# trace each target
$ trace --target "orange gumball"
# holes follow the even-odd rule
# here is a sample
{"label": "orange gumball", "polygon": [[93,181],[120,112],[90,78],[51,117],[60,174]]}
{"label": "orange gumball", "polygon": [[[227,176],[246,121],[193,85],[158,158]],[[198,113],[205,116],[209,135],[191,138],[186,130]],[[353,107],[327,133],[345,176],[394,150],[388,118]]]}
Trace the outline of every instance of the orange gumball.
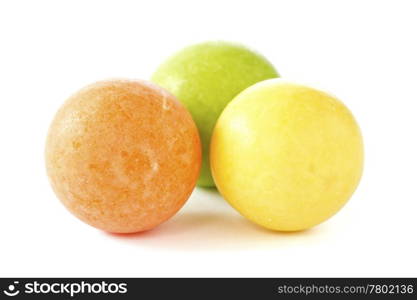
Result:
{"label": "orange gumball", "polygon": [[114,80],[95,83],[81,90],[70,98],[58,111],[49,130],[46,146],[46,168],[53,189],[66,208],[81,220],[95,227],[109,232],[122,233],[138,232],[150,229],[172,217],[183,205],[189,197],[197,181],[201,164],[201,147],[198,132],[190,114],[171,94],[153,84],[143,81]]}

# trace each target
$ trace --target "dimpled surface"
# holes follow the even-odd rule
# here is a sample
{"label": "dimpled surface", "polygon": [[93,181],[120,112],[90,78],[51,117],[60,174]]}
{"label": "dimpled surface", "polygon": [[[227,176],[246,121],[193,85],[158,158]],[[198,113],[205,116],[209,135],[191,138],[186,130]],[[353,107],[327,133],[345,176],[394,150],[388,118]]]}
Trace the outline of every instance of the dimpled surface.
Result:
{"label": "dimpled surface", "polygon": [[293,231],[307,229],[326,220],[338,211],[348,200],[356,188],[362,174],[363,162],[363,146],[360,130],[350,111],[337,99],[323,92],[304,86],[285,82],[279,79],[259,83],[247,89],[237,96],[226,108],[220,117],[213,134],[211,149],[211,165],[214,178],[219,190],[229,203],[250,220],[269,229],[284,231]]}
{"label": "dimpled surface", "polygon": [[144,81],[113,80],[95,83],[83,89],[71,97],[58,111],[49,130],[46,147],[46,165],[51,184],[56,194],[69,211],[83,221],[95,227],[109,232],[124,233],[136,232],[150,229],[163,222],[176,213],[187,200],[197,181],[201,163],[201,148],[197,129],[190,114],[186,110],[174,97],[164,90]]}
{"label": "dimpled surface", "polygon": [[207,42],[188,47],[177,53],[160,66],[153,76],[152,80],[172,93],[186,106],[193,116],[199,130],[203,148],[203,163],[198,185],[209,187],[214,185],[209,166],[209,148],[212,131],[218,117],[226,105],[241,91],[255,83],[267,79],[279,76],[273,66],[262,56],[243,46],[225,42]]}

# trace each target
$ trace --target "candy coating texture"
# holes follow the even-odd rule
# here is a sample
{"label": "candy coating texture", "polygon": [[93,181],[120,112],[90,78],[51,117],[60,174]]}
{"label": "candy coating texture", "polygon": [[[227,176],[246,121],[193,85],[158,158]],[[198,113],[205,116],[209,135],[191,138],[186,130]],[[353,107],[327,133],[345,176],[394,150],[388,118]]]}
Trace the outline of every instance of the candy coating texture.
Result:
{"label": "candy coating texture", "polygon": [[217,187],[226,200],[244,216],[256,223],[270,229],[282,231],[294,231],[306,229],[321,223],[336,213],[349,199],[359,183],[363,167],[363,145],[360,130],[353,116],[343,103],[327,93],[305,86],[286,82],[279,79],[273,79],[256,84],[239,94],[226,108],[220,117],[214,130],[211,147],[211,167]]}
{"label": "candy coating texture", "polygon": [[197,181],[201,163],[201,147],[197,129],[191,116],[181,104],[168,92],[152,84],[142,81],[114,80],[95,83],[81,90],[66,101],[57,113],[50,127],[46,145],[46,167],[53,189],[66,208],[81,220],[95,227],[109,232],[128,233],[151,229],[174,215],[183,205],[191,193]]}
{"label": "candy coating texture", "polygon": [[219,115],[227,104],[240,92],[253,84],[266,79],[278,77],[278,74],[272,65],[261,55],[243,46],[227,42],[207,42],[190,46],[175,54],[160,66],[153,75],[152,81],[165,88],[177,97],[190,111],[196,123],[199,130],[203,148],[203,163],[198,185],[206,187],[214,186],[209,164],[209,148],[212,131]]}

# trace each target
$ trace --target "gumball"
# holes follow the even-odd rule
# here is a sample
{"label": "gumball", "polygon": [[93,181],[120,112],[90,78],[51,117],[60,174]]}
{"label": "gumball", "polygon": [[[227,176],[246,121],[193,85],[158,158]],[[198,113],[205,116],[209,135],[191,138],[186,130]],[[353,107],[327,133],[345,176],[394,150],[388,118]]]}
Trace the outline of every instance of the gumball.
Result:
{"label": "gumball", "polygon": [[295,231],[310,228],[330,218],[344,206],[355,190],[360,180],[363,167],[363,144],[360,130],[352,114],[344,104],[330,94],[310,87],[284,81],[280,79],[273,79],[255,84],[242,92],[225,108],[215,127],[211,143],[211,166],[215,182],[220,192],[232,206],[251,221],[269,229],[283,231]]}
{"label": "gumball", "polygon": [[46,145],[46,168],[53,189],[58,197],[68,210],[85,223],[108,232],[121,233],[131,233],[151,229],[173,216],[183,205],[190,195],[197,181],[201,164],[201,148],[198,131],[188,111],[167,91],[148,82],[128,80],[110,80],[96,83],[83,88],[67,100],[57,113],[50,127]]}
{"label": "gumball", "polygon": [[261,55],[243,46],[227,42],[207,42],[190,46],[176,53],[161,65],[152,76],[152,81],[165,88],[177,97],[190,111],[196,123],[199,130],[203,148],[203,163],[200,177],[198,181],[198,186],[209,187],[214,185],[210,171],[209,160],[209,146],[213,128],[220,114],[226,105],[241,91],[255,83],[267,79],[277,77],[278,74],[272,65]]}

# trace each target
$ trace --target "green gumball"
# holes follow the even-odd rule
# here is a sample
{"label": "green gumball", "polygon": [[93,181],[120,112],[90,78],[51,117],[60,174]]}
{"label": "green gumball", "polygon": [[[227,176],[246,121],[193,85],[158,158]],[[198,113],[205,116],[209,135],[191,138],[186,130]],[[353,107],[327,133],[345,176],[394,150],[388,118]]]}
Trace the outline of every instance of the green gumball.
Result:
{"label": "green gumball", "polygon": [[235,96],[248,87],[256,83],[267,79],[279,77],[279,75],[271,63],[263,56],[243,46],[228,42],[205,42],[185,48],[171,57],[160,66],[152,76],[152,81],[171,92],[184,104],[191,113],[199,130],[203,148],[203,162],[198,185],[204,187],[214,187],[214,182],[210,173],[209,154],[209,149],[212,132],[218,118],[225,107]]}

